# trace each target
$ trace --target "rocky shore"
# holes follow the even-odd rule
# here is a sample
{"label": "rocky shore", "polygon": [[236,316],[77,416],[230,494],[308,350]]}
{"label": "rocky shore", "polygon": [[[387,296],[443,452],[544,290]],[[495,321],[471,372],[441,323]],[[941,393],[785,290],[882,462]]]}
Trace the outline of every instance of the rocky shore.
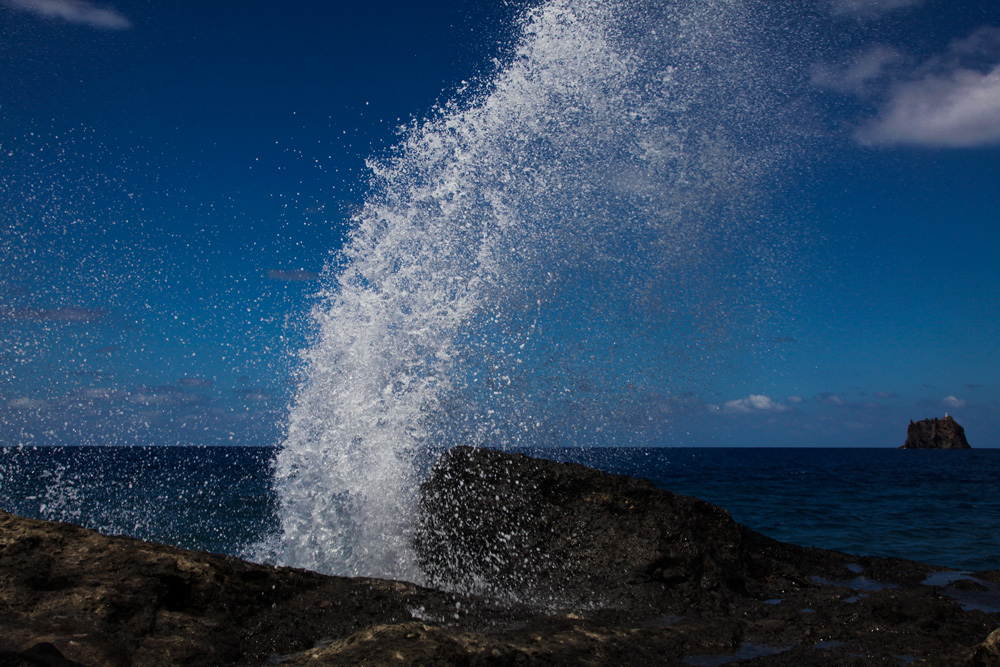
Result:
{"label": "rocky shore", "polygon": [[385,580],[334,577],[100,534],[71,525],[21,518],[0,511],[0,666],[307,665],[871,665],[1000,666],[1000,572],[958,573],[911,561],[854,556],[779,543],[738,524],[721,507],[659,489],[645,481],[605,474],[591,469],[480,449],[456,448],[442,456],[422,490],[415,546],[430,587]]}

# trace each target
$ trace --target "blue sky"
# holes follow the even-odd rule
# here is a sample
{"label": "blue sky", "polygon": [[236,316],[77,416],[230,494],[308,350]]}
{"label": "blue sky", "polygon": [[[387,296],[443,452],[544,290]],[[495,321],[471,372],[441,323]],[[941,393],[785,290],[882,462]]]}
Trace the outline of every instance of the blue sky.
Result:
{"label": "blue sky", "polygon": [[[398,140],[397,127],[427,116],[467,81],[481,81],[509,54],[523,3],[461,2],[292,3],[0,0],[0,188],[3,215],[0,248],[0,439],[9,443],[273,444],[279,441],[317,277],[350,228],[350,216],[366,197],[366,159],[383,155]],[[803,46],[795,61],[803,99],[821,111],[796,172],[785,175],[770,208],[794,227],[780,269],[768,276],[767,311],[752,342],[730,354],[728,368],[707,368],[697,382],[660,391],[622,409],[640,419],[655,415],[654,442],[672,445],[899,446],[909,420],[951,413],[964,424],[973,446],[1000,446],[1000,19],[1000,8],[988,0],[817,0],[808,9],[822,25],[823,44]]]}

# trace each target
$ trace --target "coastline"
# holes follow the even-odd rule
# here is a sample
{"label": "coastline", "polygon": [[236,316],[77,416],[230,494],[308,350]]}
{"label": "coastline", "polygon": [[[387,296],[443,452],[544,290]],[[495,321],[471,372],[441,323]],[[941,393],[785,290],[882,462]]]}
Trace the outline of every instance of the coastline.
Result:
{"label": "coastline", "polygon": [[[661,489],[694,496],[725,508],[738,522],[780,541],[877,556],[909,559],[962,570],[1000,569],[1000,492],[994,472],[1000,467],[1000,449],[978,448],[962,452],[881,448],[548,448],[507,450],[541,458],[579,463],[608,472],[649,479]],[[122,534],[181,547],[244,556],[246,549],[277,530],[276,503],[270,465],[273,448],[172,446],[158,447],[0,449],[0,507],[23,516],[76,523],[109,534]],[[434,460],[428,452],[427,470]]]}
{"label": "coastline", "polygon": [[[449,474],[462,472],[486,486],[448,501],[480,508],[502,476],[528,475],[545,494],[506,498],[508,502],[533,502],[536,513],[524,520],[539,529],[525,537],[548,549],[547,564],[529,584],[536,601],[473,592],[455,593],[386,580],[333,577],[101,534],[74,526],[0,514],[0,633],[8,659],[31,660],[33,647],[52,645],[51,665],[126,665],[557,664],[722,664],[755,658],[754,665],[870,665],[877,664],[1000,665],[1000,594],[1000,571],[963,574],[913,561],[858,556],[779,543],[736,523],[723,509],[631,479],[568,464],[490,453],[487,461],[474,455],[451,458]],[[578,519],[586,502],[588,524],[607,531],[632,530],[634,548],[581,552],[600,541],[550,530]],[[622,559],[628,576],[602,570],[607,558]],[[553,583],[567,596],[542,596],[544,587]],[[676,508],[666,528],[661,508]]]}

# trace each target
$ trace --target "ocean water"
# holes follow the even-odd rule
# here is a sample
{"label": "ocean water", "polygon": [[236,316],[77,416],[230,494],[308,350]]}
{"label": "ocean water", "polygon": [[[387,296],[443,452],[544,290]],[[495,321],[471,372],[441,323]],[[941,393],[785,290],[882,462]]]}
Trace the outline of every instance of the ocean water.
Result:
{"label": "ocean water", "polygon": [[274,500],[269,479],[274,449],[253,447],[126,447],[74,446],[66,447],[0,447],[0,508],[22,516],[74,523],[112,535],[123,535],[199,550],[236,555],[244,555],[249,546],[274,527]]}
{"label": "ocean water", "polygon": [[[902,557],[960,569],[1000,569],[1000,450],[914,451],[891,449],[626,448],[518,449],[534,456],[583,463],[610,472],[651,479],[658,487],[701,498],[724,507],[739,521],[764,534],[783,541],[865,555]],[[0,508],[25,516],[73,522],[113,534],[122,534],[200,550],[246,556],[280,526],[271,468],[277,451],[270,448],[126,447],[0,448]]]}

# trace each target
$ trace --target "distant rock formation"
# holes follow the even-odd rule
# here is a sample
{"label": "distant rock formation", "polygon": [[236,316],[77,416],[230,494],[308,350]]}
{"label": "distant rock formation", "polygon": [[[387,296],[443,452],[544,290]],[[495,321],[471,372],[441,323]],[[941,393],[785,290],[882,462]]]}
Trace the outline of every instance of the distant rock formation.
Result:
{"label": "distant rock formation", "polygon": [[915,422],[911,420],[907,432],[907,438],[901,449],[971,449],[965,435],[963,427],[956,422],[952,416],[946,414],[943,419],[933,418]]}

